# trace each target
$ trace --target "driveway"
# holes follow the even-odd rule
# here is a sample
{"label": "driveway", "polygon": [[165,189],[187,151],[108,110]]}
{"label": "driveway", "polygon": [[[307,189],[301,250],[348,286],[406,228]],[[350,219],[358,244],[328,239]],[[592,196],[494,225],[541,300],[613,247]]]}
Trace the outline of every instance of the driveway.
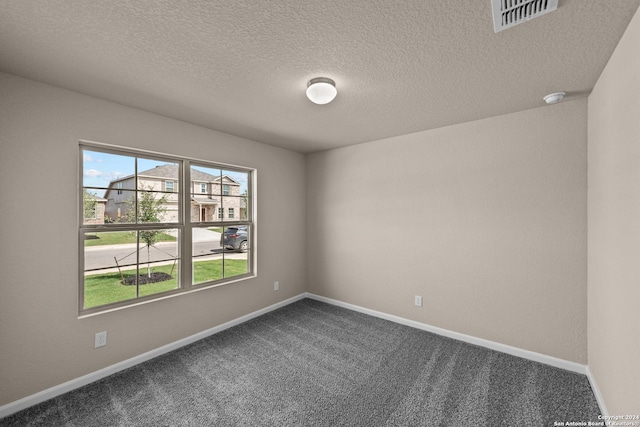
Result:
{"label": "driveway", "polygon": [[[210,241],[219,242],[220,240],[220,233],[203,228],[193,228],[193,243],[206,242],[212,242]],[[177,232],[170,232],[169,234],[177,238]]]}
{"label": "driveway", "polygon": [[194,243],[201,242],[212,242],[210,241],[219,242],[220,240],[220,233],[206,229],[200,228],[193,228],[193,236],[192,238]]}

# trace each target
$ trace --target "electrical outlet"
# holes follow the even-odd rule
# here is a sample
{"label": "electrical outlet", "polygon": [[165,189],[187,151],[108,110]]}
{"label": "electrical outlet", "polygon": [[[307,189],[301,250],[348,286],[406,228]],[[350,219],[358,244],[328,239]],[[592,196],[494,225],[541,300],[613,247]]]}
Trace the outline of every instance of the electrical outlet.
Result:
{"label": "electrical outlet", "polygon": [[275,281],[274,284],[274,291],[278,291],[279,289],[279,281]]}
{"label": "electrical outlet", "polygon": [[107,331],[103,331],[95,334],[95,348],[106,346],[107,342]]}
{"label": "electrical outlet", "polygon": [[422,307],[422,296],[415,295],[415,306]]}

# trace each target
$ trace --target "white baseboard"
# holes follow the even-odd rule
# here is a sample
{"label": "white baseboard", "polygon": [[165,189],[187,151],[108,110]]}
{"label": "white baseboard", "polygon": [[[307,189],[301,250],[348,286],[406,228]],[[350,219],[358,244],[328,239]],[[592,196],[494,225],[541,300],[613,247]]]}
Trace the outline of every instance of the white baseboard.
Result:
{"label": "white baseboard", "polygon": [[603,399],[588,366],[542,354],[455,332],[359,306],[310,293],[303,293],[209,329],[150,351],[75,379],[5,405],[0,407],[0,418],[4,417],[96,381],[113,374],[187,345],[285,306],[305,298],[312,299],[373,316],[447,337],[527,359],[574,372],[587,375],[603,415],[608,415]]}
{"label": "white baseboard", "polygon": [[306,297],[330,304],[366,314],[433,333],[490,349],[552,366],[581,374],[587,375],[587,366],[551,356],[483,339],[426,324],[355,305],[310,293],[306,293]]}
{"label": "white baseboard", "polygon": [[280,308],[305,298],[305,293],[293,297],[209,329],[123,361],[91,373],[18,400],[0,407],[0,419],[27,408],[101,379],[118,372],[144,362],[192,343]]}
{"label": "white baseboard", "polygon": [[595,379],[589,367],[587,365],[587,374],[586,374],[599,406],[603,417],[608,417],[609,415],[604,399],[602,395]]}

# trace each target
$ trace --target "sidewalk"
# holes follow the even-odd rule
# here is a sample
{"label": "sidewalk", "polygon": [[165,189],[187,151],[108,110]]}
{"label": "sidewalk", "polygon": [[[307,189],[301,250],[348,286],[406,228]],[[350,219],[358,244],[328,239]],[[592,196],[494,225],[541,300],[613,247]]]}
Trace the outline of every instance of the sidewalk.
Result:
{"label": "sidewalk", "polygon": [[[221,233],[215,232],[210,230],[198,228],[194,228],[193,231],[192,243],[207,242],[219,242]],[[96,251],[114,249],[136,249],[136,243],[126,243],[128,244],[104,245],[90,246],[84,248],[85,252],[89,252]],[[159,242],[154,245],[159,247],[166,246],[175,245],[177,242]],[[166,233],[177,238],[177,231],[171,230],[172,232]],[[144,243],[142,243],[143,247]]]}
{"label": "sidewalk", "polygon": [[[230,252],[224,252],[224,259],[227,260],[231,259],[236,260],[248,260],[248,253]],[[108,273],[119,272],[120,268],[115,267],[91,271],[85,271],[84,276],[94,275]],[[212,255],[197,257],[194,262],[210,261],[211,260],[222,259],[222,253],[212,254]],[[169,265],[174,263],[173,259],[168,261],[152,262],[152,266],[156,266]],[[122,270],[135,269],[135,264],[121,267]],[[145,263],[140,263],[141,268],[147,264]]]}

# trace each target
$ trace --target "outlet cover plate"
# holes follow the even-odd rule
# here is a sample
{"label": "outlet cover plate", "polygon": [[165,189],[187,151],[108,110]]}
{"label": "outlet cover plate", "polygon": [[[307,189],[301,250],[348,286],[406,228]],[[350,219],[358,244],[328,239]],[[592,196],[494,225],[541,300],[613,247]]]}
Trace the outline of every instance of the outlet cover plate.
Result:
{"label": "outlet cover plate", "polygon": [[95,348],[106,346],[107,342],[107,333],[108,332],[104,331],[95,334]]}

